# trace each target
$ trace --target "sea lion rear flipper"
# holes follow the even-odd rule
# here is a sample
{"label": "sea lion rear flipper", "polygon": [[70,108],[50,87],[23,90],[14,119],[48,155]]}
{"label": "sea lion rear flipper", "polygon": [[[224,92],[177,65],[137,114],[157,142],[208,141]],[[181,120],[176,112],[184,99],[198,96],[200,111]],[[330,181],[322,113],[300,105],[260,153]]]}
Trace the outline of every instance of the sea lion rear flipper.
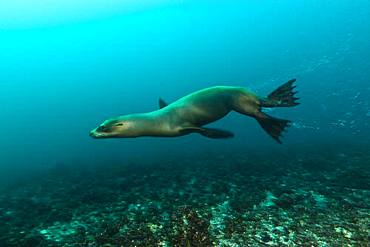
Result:
{"label": "sea lion rear flipper", "polygon": [[291,125],[291,121],[272,117],[266,114],[261,112],[261,113],[256,119],[263,129],[274,139],[279,143],[282,144],[281,140],[280,139],[282,135],[282,132],[286,130],[286,128],[290,126]]}
{"label": "sea lion rear flipper", "polygon": [[160,97],[158,101],[159,105],[160,110],[161,109],[167,106],[168,104],[161,98]]}
{"label": "sea lion rear flipper", "polygon": [[267,98],[263,99],[260,100],[261,106],[264,107],[292,107],[300,104],[296,101],[300,98],[295,97],[296,91],[292,91],[297,87],[293,84],[296,80],[297,79],[292,79],[282,85],[269,94]]}
{"label": "sea lion rear flipper", "polygon": [[194,133],[192,132],[198,133],[206,137],[214,139],[221,139],[230,138],[234,137],[234,134],[232,132],[224,130],[211,128],[197,127],[186,127],[180,130],[183,134]]}

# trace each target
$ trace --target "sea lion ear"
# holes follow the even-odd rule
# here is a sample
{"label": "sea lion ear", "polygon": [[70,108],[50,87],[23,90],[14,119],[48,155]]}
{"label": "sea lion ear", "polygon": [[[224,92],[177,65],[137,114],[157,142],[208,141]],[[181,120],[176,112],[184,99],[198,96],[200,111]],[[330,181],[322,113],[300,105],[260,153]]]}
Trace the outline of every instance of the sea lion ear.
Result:
{"label": "sea lion ear", "polygon": [[167,106],[168,104],[161,98],[160,97],[158,103],[159,101],[159,108],[161,109]]}

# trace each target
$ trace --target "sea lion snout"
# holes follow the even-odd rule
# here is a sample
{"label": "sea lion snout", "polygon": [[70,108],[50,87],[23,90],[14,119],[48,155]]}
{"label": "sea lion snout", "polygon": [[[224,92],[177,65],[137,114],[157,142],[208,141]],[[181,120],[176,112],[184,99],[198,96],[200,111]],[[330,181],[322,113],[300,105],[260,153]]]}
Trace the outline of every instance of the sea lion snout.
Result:
{"label": "sea lion snout", "polygon": [[89,136],[93,137],[94,139],[95,137],[95,131],[93,129],[91,132],[90,130]]}
{"label": "sea lion snout", "polygon": [[101,135],[98,131],[97,133],[97,129],[94,129],[90,131],[89,135],[94,138],[98,138],[102,136]]}
{"label": "sea lion snout", "polygon": [[110,128],[104,125],[100,125],[100,126],[92,130],[89,135],[94,138],[100,138],[104,137],[110,132]]}
{"label": "sea lion snout", "polygon": [[102,137],[102,133],[97,131],[97,127],[96,129],[91,130],[89,134],[91,137],[96,138],[101,138]]}
{"label": "sea lion snout", "polygon": [[123,137],[126,135],[127,129],[128,127],[127,122],[120,121],[113,119],[114,120],[110,119],[105,121],[100,125],[91,131],[89,135],[94,138],[99,138],[118,137]]}

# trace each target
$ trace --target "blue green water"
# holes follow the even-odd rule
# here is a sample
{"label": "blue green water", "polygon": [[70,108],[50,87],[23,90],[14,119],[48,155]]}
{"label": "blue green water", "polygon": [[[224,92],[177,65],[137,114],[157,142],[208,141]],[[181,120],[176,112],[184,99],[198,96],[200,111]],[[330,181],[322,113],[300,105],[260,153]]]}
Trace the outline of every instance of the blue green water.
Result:
{"label": "blue green water", "polygon": [[[254,160],[253,155],[259,155],[258,162],[274,164],[274,155],[286,155],[287,164],[291,153],[304,152],[295,159],[304,164],[305,169],[320,169],[319,152],[328,160],[340,160],[328,170],[358,162],[366,172],[370,165],[363,155],[370,144],[370,59],[370,2],[366,0],[287,1],[196,1],[190,0],[164,1],[88,1],[65,1],[58,3],[51,0],[9,1],[0,2],[0,104],[1,108],[0,169],[0,186],[11,185],[30,177],[55,176],[45,172],[60,166],[71,167],[82,172],[91,167],[119,164],[123,167],[158,164],[179,161],[178,167],[187,166],[180,162],[190,156],[201,163],[222,162],[225,158],[245,152],[245,160]],[[291,78],[296,78],[301,104],[297,107],[268,111],[271,115],[292,120],[293,125],[284,136],[283,145],[279,145],[265,133],[254,119],[234,113],[211,125],[235,132],[235,139],[213,140],[195,134],[177,138],[149,138],[96,140],[89,137],[89,131],[109,117],[125,114],[157,110],[159,96],[170,103],[189,93],[207,87],[218,85],[244,86],[263,96]],[[208,159],[207,153],[222,155],[219,159]],[[349,155],[347,160],[339,159],[343,155]],[[324,156],[329,149],[333,156]],[[206,169],[205,173],[213,173]]]}

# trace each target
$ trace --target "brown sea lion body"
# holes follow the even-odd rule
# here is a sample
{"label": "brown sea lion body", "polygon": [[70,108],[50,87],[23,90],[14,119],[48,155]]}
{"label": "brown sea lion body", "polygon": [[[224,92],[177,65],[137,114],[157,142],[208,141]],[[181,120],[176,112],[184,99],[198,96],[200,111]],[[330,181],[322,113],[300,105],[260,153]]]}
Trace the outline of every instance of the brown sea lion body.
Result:
{"label": "brown sea lion body", "polygon": [[281,86],[265,98],[258,97],[257,95],[242,87],[218,86],[208,88],[191,93],[168,105],[162,100],[160,100],[160,109],[152,112],[126,115],[106,120],[98,127],[90,132],[91,136],[96,138],[129,137],[149,136],[172,137],[180,136],[192,133],[197,133],[210,138],[226,138],[233,137],[233,133],[224,130],[202,127],[226,116],[231,110],[255,118],[267,133],[276,140],[281,143],[280,139],[281,133],[291,122],[288,120],[284,120],[271,117],[261,111],[261,107],[288,107],[298,105],[294,96],[293,88],[294,78]]}

